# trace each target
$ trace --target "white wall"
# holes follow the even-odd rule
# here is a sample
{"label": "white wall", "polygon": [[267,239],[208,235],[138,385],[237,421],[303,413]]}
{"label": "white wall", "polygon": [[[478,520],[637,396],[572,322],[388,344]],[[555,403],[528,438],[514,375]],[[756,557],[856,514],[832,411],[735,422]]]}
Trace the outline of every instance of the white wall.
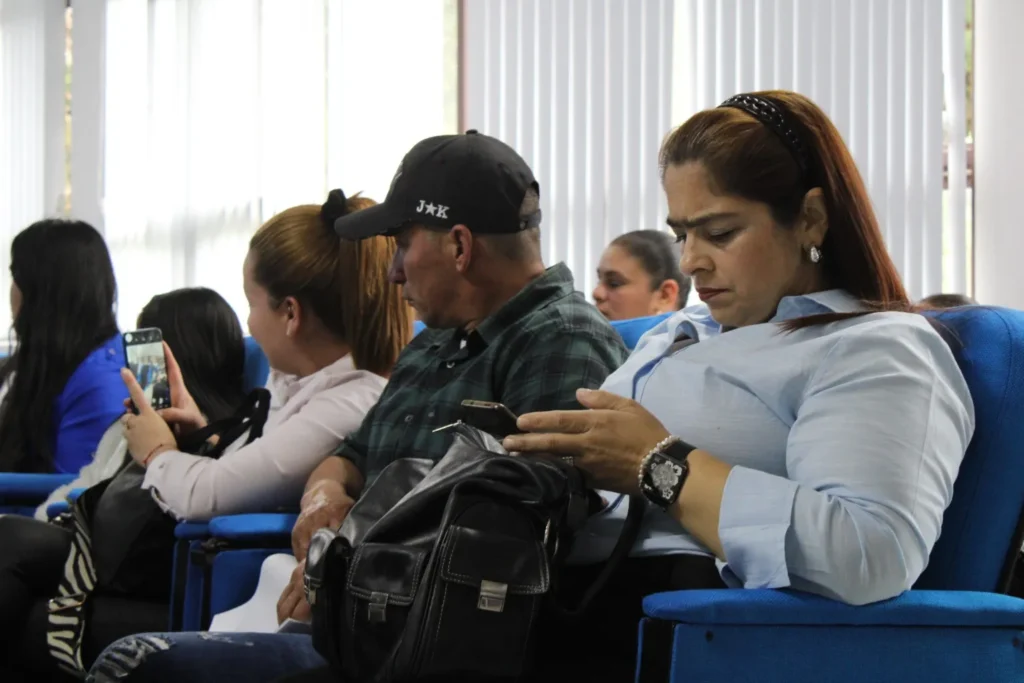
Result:
{"label": "white wall", "polygon": [[974,203],[975,265],[975,296],[981,303],[1024,308],[1024,125],[1024,90],[1020,86],[1020,76],[1024,63],[1024,42],[1021,38],[1021,30],[1024,26],[1024,3],[1017,0],[975,0],[974,20],[975,80],[974,102],[975,112],[975,186]]}

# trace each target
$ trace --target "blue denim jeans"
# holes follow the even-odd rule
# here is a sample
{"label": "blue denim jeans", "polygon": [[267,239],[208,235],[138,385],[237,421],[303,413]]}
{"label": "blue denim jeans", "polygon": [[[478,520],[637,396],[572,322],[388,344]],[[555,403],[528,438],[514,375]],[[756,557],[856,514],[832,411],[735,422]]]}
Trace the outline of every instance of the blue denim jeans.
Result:
{"label": "blue denim jeans", "polygon": [[88,683],[218,683],[235,680],[251,683],[270,683],[282,677],[325,666],[326,662],[314,650],[310,636],[298,634],[196,633],[177,633],[143,634],[123,638],[109,646],[95,662],[87,678]]}

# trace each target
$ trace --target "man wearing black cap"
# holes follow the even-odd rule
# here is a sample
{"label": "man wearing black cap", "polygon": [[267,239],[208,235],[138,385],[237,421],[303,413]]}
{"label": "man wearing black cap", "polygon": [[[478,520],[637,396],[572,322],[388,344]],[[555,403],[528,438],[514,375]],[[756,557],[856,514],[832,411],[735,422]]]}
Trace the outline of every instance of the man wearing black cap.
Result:
{"label": "man wearing black cap", "polygon": [[[498,401],[516,413],[577,408],[576,389],[595,388],[624,361],[627,350],[603,316],[574,290],[571,273],[562,263],[546,270],[539,254],[539,187],[525,161],[503,142],[471,131],[464,135],[435,137],[420,142],[405,156],[383,204],[340,218],[334,226],[341,235],[355,240],[375,235],[395,235],[398,245],[390,275],[430,329],[421,332],[401,354],[380,400],[334,458],[330,457],[311,475],[292,537],[296,557],[303,562],[311,535],[319,528],[340,526],[362,488],[392,461],[400,457],[441,458],[449,447],[452,436],[433,430],[462,418],[463,399]],[[162,646],[127,666],[116,652],[98,661],[94,671],[100,678],[113,669],[122,681],[220,680],[224,672],[256,682],[323,665],[308,637],[265,634],[215,640],[192,634],[160,635]],[[278,605],[278,617],[309,618],[301,581],[304,562],[300,564]],[[295,680],[333,680],[328,671],[314,671]]]}
{"label": "man wearing black cap", "polygon": [[[386,389],[357,432],[348,437],[336,456],[328,458],[310,477],[301,515],[293,533],[293,550],[302,561],[311,536],[318,528],[339,526],[362,488],[393,460],[404,457],[440,459],[451,444],[451,435],[434,431],[463,417],[462,400],[471,399],[501,402],[517,415],[535,411],[579,408],[574,394],[579,387],[595,388],[625,360],[626,351],[619,337],[599,312],[575,292],[571,273],[563,263],[545,270],[540,251],[539,186],[527,164],[512,148],[493,138],[470,131],[464,135],[433,137],[419,143],[403,158],[384,203],[340,218],[334,226],[341,236],[359,240],[374,235],[395,235],[398,247],[391,270],[392,281],[403,285],[404,295],[429,328],[417,336],[400,357]],[[279,606],[282,617],[304,607],[298,571],[293,590],[285,592]]]}

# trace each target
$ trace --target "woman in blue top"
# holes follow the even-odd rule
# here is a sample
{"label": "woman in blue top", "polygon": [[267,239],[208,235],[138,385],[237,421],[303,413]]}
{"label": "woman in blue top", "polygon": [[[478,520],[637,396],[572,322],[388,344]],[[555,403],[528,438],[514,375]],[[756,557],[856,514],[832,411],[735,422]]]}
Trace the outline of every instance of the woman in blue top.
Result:
{"label": "woman in blue top", "polygon": [[925,317],[915,314],[885,244],[860,175],[836,128],[816,105],[794,92],[767,92],[733,97],[718,108],[699,113],[669,135],[660,153],[670,224],[682,245],[681,265],[704,303],[675,314],[646,335],[623,367],[607,379],[602,391],[578,394],[585,411],[523,415],[518,425],[531,434],[506,439],[508,450],[571,458],[613,502],[578,539],[576,562],[593,564],[607,556],[628,502],[615,494],[642,494],[649,502],[641,534],[621,579],[607,588],[602,606],[558,645],[569,673],[591,680],[630,680],[642,597],[656,591],[695,587],[693,564],[702,560],[728,587],[794,588],[853,604],[885,600],[910,588],[925,568],[974,427],[973,401],[950,348]]}
{"label": "woman in blue top", "polygon": [[16,348],[0,372],[0,471],[77,473],[91,458],[104,431],[124,413],[123,400],[128,396],[119,372],[125,363],[123,348],[115,317],[116,285],[110,256],[101,234],[82,221],[44,220],[29,226],[15,237],[11,246],[11,308]]}

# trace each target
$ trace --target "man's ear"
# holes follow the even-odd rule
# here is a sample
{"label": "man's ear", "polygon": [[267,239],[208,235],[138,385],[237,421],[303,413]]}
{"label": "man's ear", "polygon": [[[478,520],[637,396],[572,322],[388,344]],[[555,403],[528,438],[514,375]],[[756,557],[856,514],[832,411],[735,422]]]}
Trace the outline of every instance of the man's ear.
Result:
{"label": "man's ear", "polygon": [[456,268],[461,273],[465,273],[468,269],[472,259],[474,244],[472,232],[464,225],[460,224],[453,227],[448,234],[449,242],[448,246],[452,253]]}
{"label": "man's ear", "polygon": [[828,214],[821,188],[814,187],[805,194],[802,205],[800,226],[801,230],[800,241],[805,250],[813,246],[821,248],[828,230]]}

